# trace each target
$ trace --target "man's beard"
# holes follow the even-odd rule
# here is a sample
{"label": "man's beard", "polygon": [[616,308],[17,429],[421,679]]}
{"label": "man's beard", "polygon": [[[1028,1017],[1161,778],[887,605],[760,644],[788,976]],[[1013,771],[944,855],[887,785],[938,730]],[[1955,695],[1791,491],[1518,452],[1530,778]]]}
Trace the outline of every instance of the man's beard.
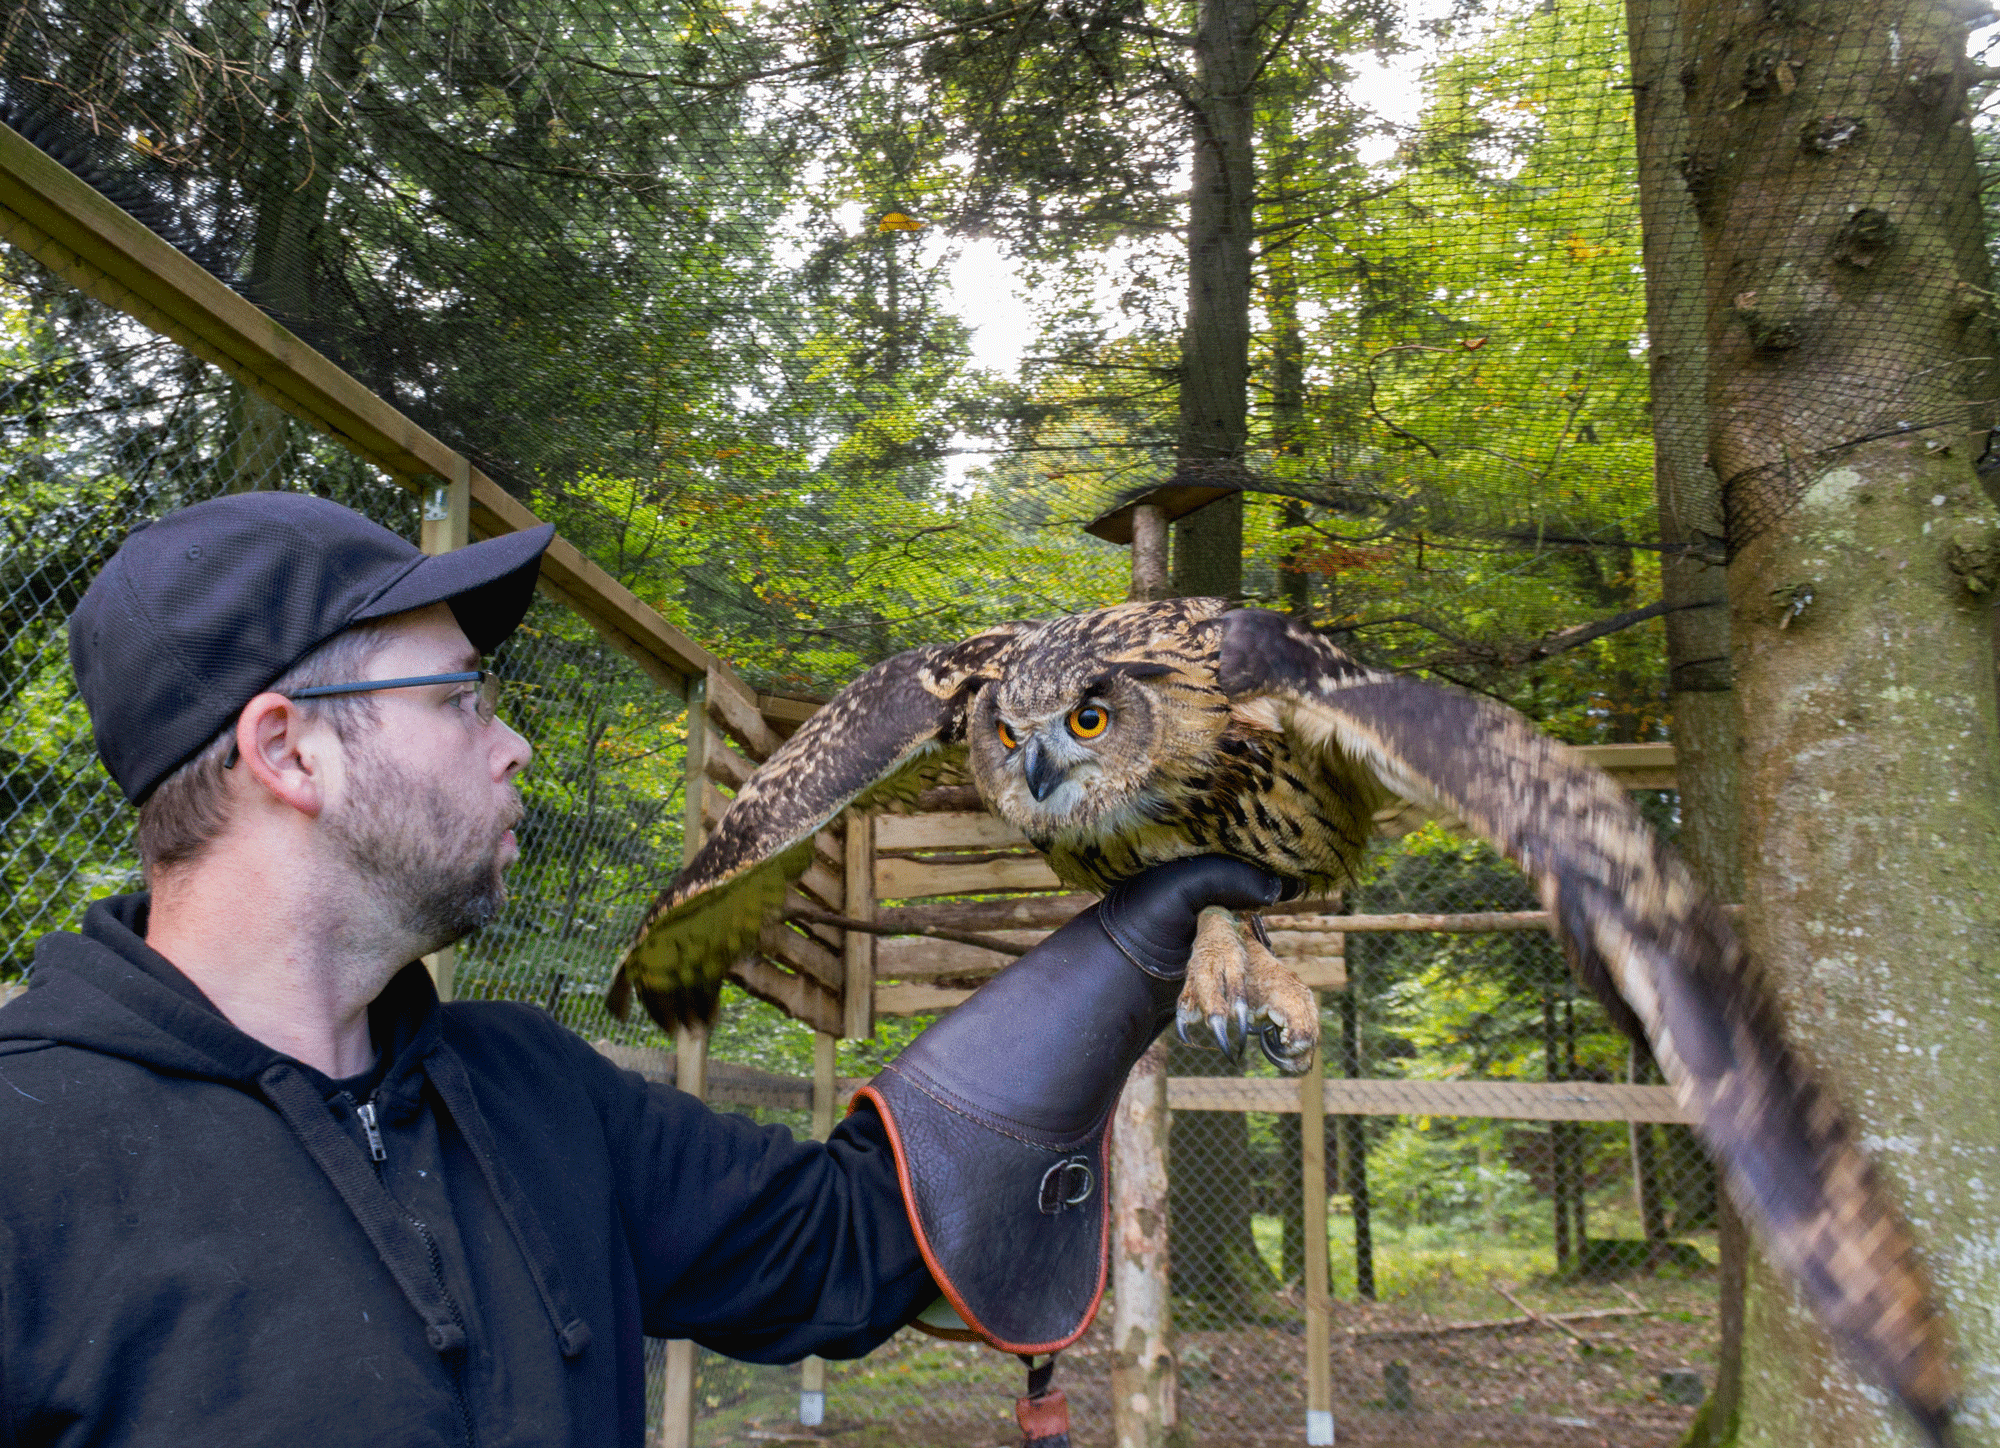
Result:
{"label": "man's beard", "polygon": [[348,794],[339,811],[324,824],[395,929],[418,943],[410,954],[423,955],[453,943],[490,922],[507,898],[499,849],[502,836],[521,816],[519,800],[504,818],[494,818],[366,745],[348,752],[353,763]]}

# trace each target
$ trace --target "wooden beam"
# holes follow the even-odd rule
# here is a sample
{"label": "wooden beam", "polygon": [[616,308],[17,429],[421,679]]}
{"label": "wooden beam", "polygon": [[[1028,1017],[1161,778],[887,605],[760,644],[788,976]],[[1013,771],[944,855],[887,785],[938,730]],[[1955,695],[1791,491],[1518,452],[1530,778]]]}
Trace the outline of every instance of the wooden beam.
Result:
{"label": "wooden beam", "polygon": [[684,718],[684,789],[682,867],[690,863],[698,851],[710,824],[708,801],[710,795],[720,795],[707,780],[704,761],[708,734],[707,717],[703,702],[706,682],[698,680],[691,683],[687,694]]}
{"label": "wooden beam", "polygon": [[[836,876],[844,879],[846,860],[845,823],[818,832],[812,839],[812,854],[815,861]],[[840,891],[844,900],[845,888],[843,884]]]}
{"label": "wooden beam", "polygon": [[[409,486],[423,488],[422,479],[466,479],[469,529],[483,538],[537,526],[540,519],[455,452],[10,128],[0,124],[0,234],[75,286],[179,344]],[[612,644],[635,658],[656,680],[677,690],[721,663],[565,541],[558,537],[543,561],[543,590],[574,608]]]}
{"label": "wooden beam", "polygon": [[[692,1448],[695,1413],[694,1388],[697,1356],[695,1342],[683,1338],[667,1342],[659,1441],[662,1448]],[[675,1030],[676,1083],[679,1089],[702,1101],[707,1098],[708,1036],[706,1027],[682,1025]],[[690,782],[700,778],[699,756],[690,759]]]}
{"label": "wooden beam", "polygon": [[1674,747],[1670,742],[1570,746],[1573,753],[1610,774],[1625,789],[1676,789],[1676,761]]}
{"label": "wooden beam", "polygon": [[[460,458],[451,477],[434,481],[425,496],[420,531],[419,546],[426,555],[438,556],[466,547],[471,541],[469,514],[469,462]],[[440,1002],[452,1002],[455,992],[456,944],[446,945],[422,958],[431,976]]]}
{"label": "wooden beam", "polygon": [[1281,928],[1268,930],[1271,950],[1275,956],[1289,964],[1304,959],[1340,958],[1344,953],[1344,935],[1338,932],[1305,931]]}
{"label": "wooden beam", "polygon": [[716,739],[705,760],[709,778],[717,784],[733,790],[740,790],[757,768],[725,739]]}
{"label": "wooden beam", "polygon": [[736,676],[718,663],[709,673],[708,705],[712,716],[722,731],[742,747],[750,758],[760,763],[769,758],[780,747],[782,740],[764,719],[757,705],[757,696]]}
{"label": "wooden beam", "polygon": [[800,889],[817,900],[822,908],[834,914],[844,914],[846,891],[843,878],[816,857],[796,883]]}
{"label": "wooden beam", "polygon": [[976,901],[942,901],[913,906],[878,907],[875,919],[881,925],[928,926],[990,934],[1016,928],[1054,929],[1098,902],[1097,896],[1081,893],[1026,894],[1009,899]]}
{"label": "wooden beam", "polygon": [[838,997],[816,982],[757,957],[749,957],[736,963],[727,974],[746,991],[818,1031],[837,1033],[842,1022]]}
{"label": "wooden beam", "polygon": [[704,838],[719,824],[732,801],[728,796],[723,795],[708,776],[705,751],[701,777],[690,785],[699,794],[701,827]]}
{"label": "wooden beam", "polygon": [[[1329,1114],[1458,1117],[1530,1120],[1692,1122],[1692,1118],[1680,1108],[1669,1087],[1612,1083],[1335,1079],[1324,1082],[1325,1109]],[[1295,1083],[1265,1078],[1199,1077],[1170,1080],[1169,1103],[1177,1110],[1288,1112],[1298,1109]]]}
{"label": "wooden beam", "polygon": [[829,913],[821,903],[794,888],[787,890],[782,906],[788,923],[800,926],[829,949],[838,951],[844,948],[844,932],[837,927],[819,923],[809,923],[799,918],[800,912]]}
{"label": "wooden beam", "polygon": [[818,940],[789,924],[768,920],[760,930],[757,949],[765,955],[794,969],[814,980],[833,994],[840,994],[843,977],[842,957]]}
{"label": "wooden beam", "polygon": [[[852,1039],[869,1039],[875,1033],[875,980],[878,944],[876,938],[860,930],[847,930],[844,951],[843,1034]],[[844,844],[844,889],[851,920],[871,922],[875,912],[874,874],[876,838],[876,818],[857,811],[848,812]]]}
{"label": "wooden beam", "polygon": [[755,697],[759,712],[775,731],[787,737],[801,724],[823,707],[825,701],[778,694],[758,693]]}
{"label": "wooden beam", "polygon": [[1325,1106],[1323,1052],[1317,1052],[1297,1083],[1302,1153],[1301,1171],[1304,1247],[1303,1255],[1307,1400],[1306,1442],[1310,1445],[1330,1445],[1335,1443],[1330,1356],[1332,1320],[1328,1252],[1328,1192],[1325,1149]]}
{"label": "wooden beam", "polygon": [[[1412,932],[1479,933],[1547,929],[1552,919],[1545,911],[1521,911],[1456,914],[1394,914],[1360,915],[1266,914],[1262,917],[1268,930],[1327,934]],[[1740,917],[1742,905],[1728,904],[1719,907],[1732,921]],[[1289,908],[1294,910],[1317,902],[1296,902]]]}
{"label": "wooden beam", "polygon": [[973,992],[968,989],[949,989],[921,983],[878,983],[874,992],[874,1011],[877,1016],[907,1016],[932,1011],[948,1010],[964,1002]]}
{"label": "wooden beam", "polygon": [[1164,1443],[1176,1425],[1177,1411],[1169,1271],[1168,1142],[1170,1119],[1165,1090],[1167,1046],[1160,1040],[1138,1058],[1115,1107],[1111,1132],[1110,1231],[1112,1437],[1125,1448]]}
{"label": "wooden beam", "polygon": [[1027,838],[1007,822],[991,814],[982,812],[939,812],[908,815],[883,814],[877,818],[876,846],[878,854],[891,854],[919,850],[981,850],[1007,848],[1028,849]]}
{"label": "wooden beam", "polygon": [[1296,974],[1304,984],[1318,991],[1344,990],[1348,984],[1344,957],[1335,955],[1284,960],[1284,964]]}
{"label": "wooden beam", "polygon": [[874,878],[877,899],[910,899],[939,896],[1058,889],[1062,884],[1039,856],[1022,856],[969,865],[931,865],[915,859],[897,857],[877,859]]}
{"label": "wooden beam", "polygon": [[[1005,967],[1014,957],[957,941],[913,936],[880,937],[876,942],[875,975],[905,981],[989,975]],[[997,939],[1026,947],[1046,938],[1049,931],[1036,929],[987,932]]]}
{"label": "wooden beam", "polygon": [[[896,936],[877,939],[875,971],[878,977],[906,982],[979,979],[993,975],[1016,958],[962,942],[910,936]],[[1328,949],[1318,943],[1334,937],[1272,933],[1273,953],[1313,989],[1344,990],[1346,983],[1345,958],[1337,948]],[[1026,948],[1047,937],[1047,930],[1006,930],[987,933],[999,940]]]}

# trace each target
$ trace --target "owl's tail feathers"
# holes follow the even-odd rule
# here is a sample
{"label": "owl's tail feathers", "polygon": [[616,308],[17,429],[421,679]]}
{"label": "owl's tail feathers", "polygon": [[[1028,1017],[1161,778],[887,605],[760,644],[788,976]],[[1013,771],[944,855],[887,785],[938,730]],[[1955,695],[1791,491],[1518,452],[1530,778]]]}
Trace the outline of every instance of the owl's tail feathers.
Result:
{"label": "owl's tail feathers", "polygon": [[1657,1059],[1771,1257],[1796,1279],[1834,1338],[1900,1401],[1932,1448],[1952,1445],[1951,1408],[1957,1392],[1948,1328],[1908,1227],[1878,1173],[1860,1149],[1849,1119],[1786,1040],[1774,995],[1718,908],[1696,889],[1681,862],[1656,844],[1648,889],[1617,888],[1581,870],[1559,872],[1543,882],[1574,965],[1622,1026],[1642,1025]]}
{"label": "owl's tail feathers", "polygon": [[710,887],[682,897],[679,879],[663,894],[618,965],[604,1000],[607,1009],[620,1020],[628,1019],[635,996],[662,1030],[708,1025],[716,1018],[724,979],[735,963],[755,950],[765,922],[781,908],[788,883],[804,870],[809,842],[766,859]]}

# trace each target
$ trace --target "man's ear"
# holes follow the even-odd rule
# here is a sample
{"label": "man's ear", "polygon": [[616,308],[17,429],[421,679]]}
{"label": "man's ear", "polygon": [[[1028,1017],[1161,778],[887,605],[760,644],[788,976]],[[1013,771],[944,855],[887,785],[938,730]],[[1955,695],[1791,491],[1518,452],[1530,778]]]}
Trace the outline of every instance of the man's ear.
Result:
{"label": "man's ear", "polygon": [[330,732],[317,725],[295,702],[278,693],[266,692],[252,698],[239,713],[236,732],[237,770],[282,803],[309,816],[316,816],[326,803],[329,759],[326,744]]}

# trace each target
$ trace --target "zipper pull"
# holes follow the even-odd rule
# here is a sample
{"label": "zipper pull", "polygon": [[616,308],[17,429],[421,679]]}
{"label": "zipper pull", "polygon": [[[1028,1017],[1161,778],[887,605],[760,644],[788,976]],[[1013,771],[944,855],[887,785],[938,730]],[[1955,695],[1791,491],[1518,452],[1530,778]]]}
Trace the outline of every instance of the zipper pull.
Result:
{"label": "zipper pull", "polygon": [[377,1122],[376,1109],[372,1101],[357,1105],[356,1110],[367,1139],[372,1160],[378,1163],[386,1161],[386,1153]]}

